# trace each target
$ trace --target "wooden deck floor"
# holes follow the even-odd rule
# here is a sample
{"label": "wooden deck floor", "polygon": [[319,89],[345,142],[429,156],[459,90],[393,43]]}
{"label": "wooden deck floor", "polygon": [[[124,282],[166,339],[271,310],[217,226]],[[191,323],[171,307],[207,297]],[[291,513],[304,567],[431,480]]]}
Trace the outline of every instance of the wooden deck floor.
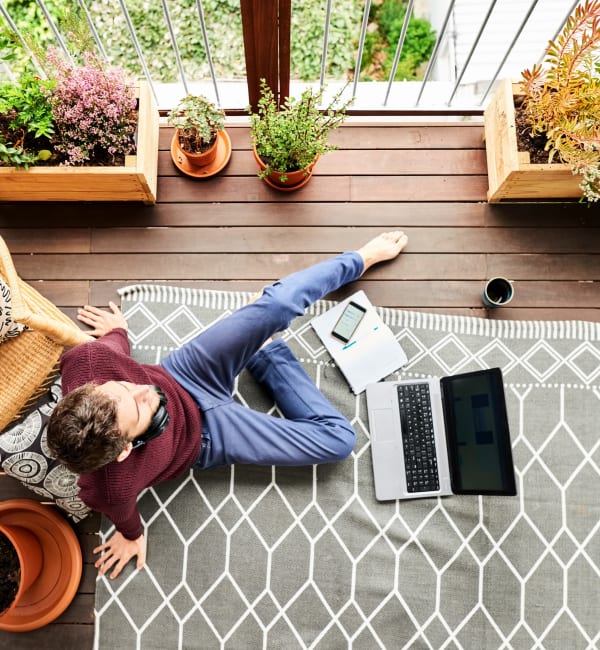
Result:
{"label": "wooden deck floor", "polygon": [[[71,315],[84,303],[105,306],[121,286],[142,281],[214,288],[256,290],[269,281],[342,250],[352,249],[382,230],[402,228],[409,236],[409,246],[398,261],[375,268],[362,280],[336,297],[363,287],[375,305],[508,319],[580,319],[600,321],[600,221],[598,207],[572,203],[486,204],[486,165],[482,123],[373,125],[358,123],[346,125],[333,136],[340,149],[320,159],[313,180],[298,193],[278,193],[257,179],[247,126],[229,126],[234,151],[229,165],[219,177],[198,181],[182,176],[173,166],[169,153],[170,129],[162,128],[157,205],[103,204],[0,204],[0,232],[12,250],[18,273]],[[0,645],[15,648],[92,648],[94,572],[90,559],[99,519],[95,518],[78,527],[87,563],[80,591],[70,609],[54,624],[37,632],[15,635],[0,632]],[[481,304],[481,291],[486,278],[500,274],[514,280],[515,298],[508,307],[487,312]],[[7,477],[0,477],[0,499],[31,495]]]}

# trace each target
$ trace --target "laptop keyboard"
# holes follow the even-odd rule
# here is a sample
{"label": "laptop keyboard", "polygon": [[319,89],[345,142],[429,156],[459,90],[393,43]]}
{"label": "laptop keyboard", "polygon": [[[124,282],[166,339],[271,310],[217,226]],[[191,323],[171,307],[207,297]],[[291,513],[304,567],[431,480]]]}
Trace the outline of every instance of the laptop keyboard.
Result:
{"label": "laptop keyboard", "polygon": [[398,384],[398,393],[407,485],[408,492],[426,492],[439,490],[439,482],[431,406],[429,388],[428,384],[414,384],[408,385]]}

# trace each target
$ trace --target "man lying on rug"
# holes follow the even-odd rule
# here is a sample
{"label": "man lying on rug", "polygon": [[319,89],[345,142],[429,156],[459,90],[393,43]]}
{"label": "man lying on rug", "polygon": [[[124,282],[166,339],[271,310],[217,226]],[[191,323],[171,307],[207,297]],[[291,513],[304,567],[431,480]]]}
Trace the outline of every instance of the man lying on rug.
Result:
{"label": "man lying on rug", "polygon": [[[383,233],[355,252],[347,252],[293,274],[265,288],[257,299],[216,323],[164,359],[160,365],[144,365],[131,358],[126,319],[112,302],[110,312],[87,306],[80,310],[77,318],[93,328],[90,333],[99,339],[71,348],[61,359],[63,398],[56,407],[47,426],[48,446],[66,466],[79,474],[80,498],[90,507],[104,513],[117,528],[110,540],[93,550],[101,555],[95,565],[103,575],[111,569],[110,578],[115,578],[130,559],[137,555],[137,569],[144,566],[146,549],[141,519],[136,504],[138,495],[146,488],[179,476],[191,467],[205,469],[225,464],[307,465],[331,462],[346,458],[354,448],[355,434],[350,424],[323,396],[282,339],[270,340],[271,335],[285,329],[292,319],[303,314],[308,306],[344,285],[358,279],[371,265],[397,257],[408,241],[402,231]],[[257,412],[233,401],[234,378],[245,368],[272,393],[283,418]]]}

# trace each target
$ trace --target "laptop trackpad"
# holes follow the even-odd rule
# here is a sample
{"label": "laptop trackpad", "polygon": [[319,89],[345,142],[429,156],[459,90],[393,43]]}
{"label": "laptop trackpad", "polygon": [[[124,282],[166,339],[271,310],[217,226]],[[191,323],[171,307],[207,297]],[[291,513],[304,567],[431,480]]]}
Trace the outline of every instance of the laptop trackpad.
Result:
{"label": "laptop trackpad", "polygon": [[374,409],[371,413],[373,424],[371,434],[376,442],[388,442],[396,439],[396,435],[394,431],[394,416],[392,409],[387,408],[385,409]]}

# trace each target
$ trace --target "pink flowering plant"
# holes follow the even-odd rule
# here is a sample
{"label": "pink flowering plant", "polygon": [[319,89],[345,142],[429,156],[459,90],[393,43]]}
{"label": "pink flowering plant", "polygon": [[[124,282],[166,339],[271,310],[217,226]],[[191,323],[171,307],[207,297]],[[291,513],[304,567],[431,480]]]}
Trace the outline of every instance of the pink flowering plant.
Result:
{"label": "pink flowering plant", "polygon": [[55,84],[52,92],[47,96],[52,107],[55,133],[54,149],[62,158],[63,163],[69,165],[109,165],[122,164],[124,156],[135,151],[135,135],[137,120],[137,102],[131,85],[120,70],[103,68],[99,61],[91,54],[86,55],[84,64],[79,66],[68,63],[55,49],[50,49],[47,59],[54,69],[53,77]]}

